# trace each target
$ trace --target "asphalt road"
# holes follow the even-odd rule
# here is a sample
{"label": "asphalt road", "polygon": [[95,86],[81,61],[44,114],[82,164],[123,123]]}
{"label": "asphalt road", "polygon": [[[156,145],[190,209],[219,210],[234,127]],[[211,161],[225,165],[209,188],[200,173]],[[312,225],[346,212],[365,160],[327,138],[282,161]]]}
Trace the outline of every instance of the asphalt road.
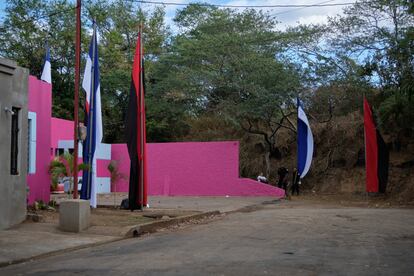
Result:
{"label": "asphalt road", "polygon": [[264,209],[245,213],[233,213],[205,224],[184,227],[134,239],[130,239],[7,267],[0,269],[0,275],[164,275],[414,275],[414,209],[341,208],[310,206],[299,206],[292,208],[275,205],[265,205]]}

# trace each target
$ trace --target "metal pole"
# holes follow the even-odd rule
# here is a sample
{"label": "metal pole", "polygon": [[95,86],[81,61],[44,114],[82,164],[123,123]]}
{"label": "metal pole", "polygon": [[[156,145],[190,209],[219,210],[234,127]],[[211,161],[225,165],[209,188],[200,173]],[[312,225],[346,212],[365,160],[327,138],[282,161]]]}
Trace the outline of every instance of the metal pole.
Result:
{"label": "metal pole", "polygon": [[79,94],[80,72],[80,50],[81,44],[80,46],[81,40],[81,0],[77,0],[76,13],[76,33],[75,52],[76,50],[75,57],[75,79],[74,102],[74,143],[73,178],[74,187],[73,196],[74,200],[78,198],[78,138],[78,129],[79,119],[78,115],[79,101]]}
{"label": "metal pole", "polygon": [[143,87],[143,75],[142,70],[143,66],[142,61],[143,63],[143,59],[142,32],[142,23],[140,26],[140,59],[140,68],[139,72],[140,76],[140,128],[141,144],[141,162],[140,166],[141,174],[140,172],[141,186],[140,192],[141,202],[141,210],[143,210],[144,188],[144,153],[145,155],[144,148],[144,115],[144,101],[143,96],[144,98]]}
{"label": "metal pole", "polygon": [[89,117],[88,121],[89,129],[88,137],[89,135],[88,156],[89,160],[88,161],[89,169],[87,186],[86,187],[86,193],[89,194],[89,184],[92,188],[91,182],[91,178],[93,173],[93,158],[91,158],[92,154],[92,145],[93,135],[94,131],[95,131],[93,122],[94,118],[94,110],[95,90],[95,86],[94,88],[95,82],[95,60],[96,58],[95,53],[96,49],[94,48],[98,45],[95,44],[96,38],[96,26],[95,19],[93,23],[92,54],[91,79],[90,95],[89,110]]}

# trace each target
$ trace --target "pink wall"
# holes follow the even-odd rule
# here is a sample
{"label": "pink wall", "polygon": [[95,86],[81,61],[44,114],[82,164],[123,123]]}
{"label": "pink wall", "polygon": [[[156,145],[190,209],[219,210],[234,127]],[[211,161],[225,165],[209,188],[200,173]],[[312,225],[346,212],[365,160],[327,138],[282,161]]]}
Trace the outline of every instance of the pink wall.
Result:
{"label": "pink wall", "polygon": [[[111,158],[117,162],[119,172],[124,176],[114,185],[112,182],[111,185],[111,192],[127,192],[129,188],[128,180],[130,167],[130,161],[128,153],[126,144],[112,144],[111,149]],[[112,188],[113,186],[115,189]],[[148,143],[147,146],[149,145]]]}
{"label": "pink wall", "polygon": [[73,121],[62,119],[52,117],[51,122],[51,148],[57,148],[59,140],[73,140],[74,136],[74,125]]}
{"label": "pink wall", "polygon": [[[282,197],[285,191],[250,179],[239,179],[239,142],[235,141],[228,142],[198,142],[176,143],[155,143],[147,144],[148,156],[148,181],[149,195],[180,196],[277,196]],[[126,146],[125,144],[113,144],[111,153],[112,159],[118,161],[119,171],[125,175],[125,179],[121,179],[116,186],[116,192],[128,192],[128,181],[130,162]]]}
{"label": "pink wall", "polygon": [[[284,195],[283,190],[249,179],[239,179],[239,142],[235,141],[225,142],[198,142],[176,143],[155,143],[147,144],[148,156],[148,181],[149,195],[180,196],[270,196],[280,197]],[[36,151],[36,174],[28,174],[28,184],[30,188],[29,199],[30,204],[37,200],[49,201],[50,195],[50,177],[47,171],[51,156],[50,149],[58,147],[59,140],[73,140],[73,121],[65,120],[51,117],[51,85],[41,81],[34,77],[30,76],[29,81],[29,111],[36,113],[37,124]],[[119,180],[112,188],[112,192],[127,192],[130,163],[127,149],[125,144],[112,144],[111,149],[111,159],[118,161],[119,171],[124,175],[124,179]],[[110,160],[101,160],[97,159],[97,172],[99,177],[109,177],[107,166]]]}
{"label": "pink wall", "polygon": [[29,111],[36,113],[36,169],[35,174],[28,174],[27,181],[30,189],[28,201],[30,205],[36,200],[43,200],[44,202],[48,202],[50,198],[50,177],[48,173],[48,167],[50,159],[51,127],[51,105],[52,97],[51,95],[52,89],[51,85],[37,79],[36,77],[30,76],[29,79],[29,92],[28,107]]}

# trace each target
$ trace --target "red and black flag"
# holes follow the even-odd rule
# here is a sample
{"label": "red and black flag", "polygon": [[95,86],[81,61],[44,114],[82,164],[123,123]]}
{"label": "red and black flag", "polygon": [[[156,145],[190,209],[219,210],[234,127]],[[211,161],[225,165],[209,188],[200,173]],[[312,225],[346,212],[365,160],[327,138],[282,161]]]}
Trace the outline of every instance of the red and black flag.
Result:
{"label": "red and black flag", "polygon": [[132,73],[132,77],[127,115],[126,118],[126,130],[128,151],[130,159],[129,200],[129,207],[131,210],[140,209],[147,205],[147,188],[146,143],[145,107],[144,90],[144,74],[143,63],[144,65],[142,46],[142,37],[141,32],[139,32],[135,52]]}
{"label": "red and black flag", "polygon": [[381,135],[376,127],[371,108],[367,100],[364,97],[364,128],[365,132],[366,174],[366,191],[375,193],[379,192],[385,194],[388,177],[389,157],[388,149]]}

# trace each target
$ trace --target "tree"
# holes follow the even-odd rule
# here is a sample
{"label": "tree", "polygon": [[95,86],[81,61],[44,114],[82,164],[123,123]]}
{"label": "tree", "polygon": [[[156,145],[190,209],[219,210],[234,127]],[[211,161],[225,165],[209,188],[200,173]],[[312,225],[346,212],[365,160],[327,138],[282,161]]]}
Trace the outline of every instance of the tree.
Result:
{"label": "tree", "polygon": [[[75,24],[73,24],[75,16],[75,8],[73,4],[66,0],[52,0],[48,1],[26,0],[8,0],[5,11],[5,18],[1,25],[2,32],[0,32],[0,54],[7,58],[14,60],[20,65],[29,69],[31,75],[40,77],[44,60],[46,43],[50,46],[52,71],[53,99],[52,112],[53,116],[67,119],[73,118],[74,69],[75,53],[74,41],[75,31]],[[87,42],[85,29],[82,29],[82,34],[83,48],[86,48]]]}
{"label": "tree", "polygon": [[[289,28],[286,33],[283,57],[296,59],[302,63],[303,74],[301,78],[316,97],[312,101],[320,107],[316,108],[321,112],[321,101],[315,103],[315,99],[324,100],[326,108],[324,113],[334,110],[338,116],[338,111],[342,111],[341,116],[360,109],[360,105],[355,100],[361,103],[364,95],[373,98],[374,105],[380,111],[381,125],[386,129],[402,130],[413,129],[414,112],[409,107],[413,102],[414,60],[413,49],[414,51],[413,34],[414,18],[410,1],[402,0],[387,0],[373,1],[363,0],[344,8],[343,14],[330,18],[326,25],[303,25],[293,28]],[[316,95],[323,92],[325,95]]]}
{"label": "tree", "polygon": [[[131,77],[132,66],[139,26],[143,26],[143,35],[145,62],[146,84],[146,89],[147,123],[147,136],[149,141],[162,140],[157,133],[157,128],[165,118],[166,114],[157,117],[158,105],[154,105],[155,97],[150,83],[154,72],[154,67],[158,60],[160,55],[165,52],[165,44],[170,32],[164,22],[165,13],[163,8],[158,7],[149,13],[138,8],[133,2],[118,0],[113,2],[101,1],[90,3],[87,7],[91,17],[96,18],[99,28],[100,42],[100,57],[102,108],[105,139],[106,142],[124,142],[125,117],[127,108]],[[172,118],[172,115],[168,114],[168,118]]]}
{"label": "tree", "polygon": [[391,0],[371,1],[363,0],[343,10],[345,14],[331,19],[330,24],[337,35],[332,39],[331,44],[338,53],[353,58],[361,64],[360,76],[368,77],[372,85],[378,88],[380,94],[379,103],[379,109],[384,129],[393,129],[397,135],[396,140],[400,139],[401,133],[414,132],[414,112],[412,108],[414,91],[413,85],[414,81],[414,43],[413,28],[414,24],[413,5],[411,1],[401,0]]}
{"label": "tree", "polygon": [[[165,42],[169,34],[169,30],[164,23],[164,8],[156,8],[152,13],[144,12],[131,2],[119,0],[109,2],[100,0],[84,2],[82,17],[82,53],[86,53],[89,45],[92,19],[97,19],[98,31],[101,78],[101,90],[103,121],[105,130],[104,142],[124,142],[124,120],[128,98],[132,65],[139,24],[143,24],[147,80],[151,81],[154,64],[165,50]],[[17,61],[19,65],[27,67],[32,75],[40,76],[44,57],[46,40],[50,48],[51,54],[53,93],[52,116],[67,119],[73,119],[74,72],[75,50],[74,44],[75,30],[75,7],[72,0],[49,0],[45,1],[29,0],[7,0],[4,19],[0,26],[0,55]],[[148,105],[149,131],[149,140],[153,140],[152,126],[156,126],[157,122],[152,122],[155,108],[150,100]],[[80,90],[81,108],[85,103],[83,89]],[[151,98],[151,86],[148,87],[147,96]],[[81,64],[81,75],[85,64]],[[82,121],[83,112],[79,114]]]}
{"label": "tree", "polygon": [[198,118],[214,115],[217,120],[226,120],[247,133],[261,136],[266,149],[267,175],[270,170],[270,158],[281,158],[277,143],[277,133],[282,128],[290,129],[294,134],[295,130],[290,117],[295,97],[301,88],[297,67],[286,61],[279,61],[276,55],[280,49],[278,42],[281,33],[274,31],[276,22],[267,14],[253,10],[246,10],[240,13],[230,9],[221,9],[211,6],[202,6],[193,4],[178,12],[174,20],[182,32],[173,38],[169,53],[161,57],[160,61],[157,65],[164,74],[158,76],[154,81],[154,90],[160,92],[160,97],[186,105],[187,117]]}

